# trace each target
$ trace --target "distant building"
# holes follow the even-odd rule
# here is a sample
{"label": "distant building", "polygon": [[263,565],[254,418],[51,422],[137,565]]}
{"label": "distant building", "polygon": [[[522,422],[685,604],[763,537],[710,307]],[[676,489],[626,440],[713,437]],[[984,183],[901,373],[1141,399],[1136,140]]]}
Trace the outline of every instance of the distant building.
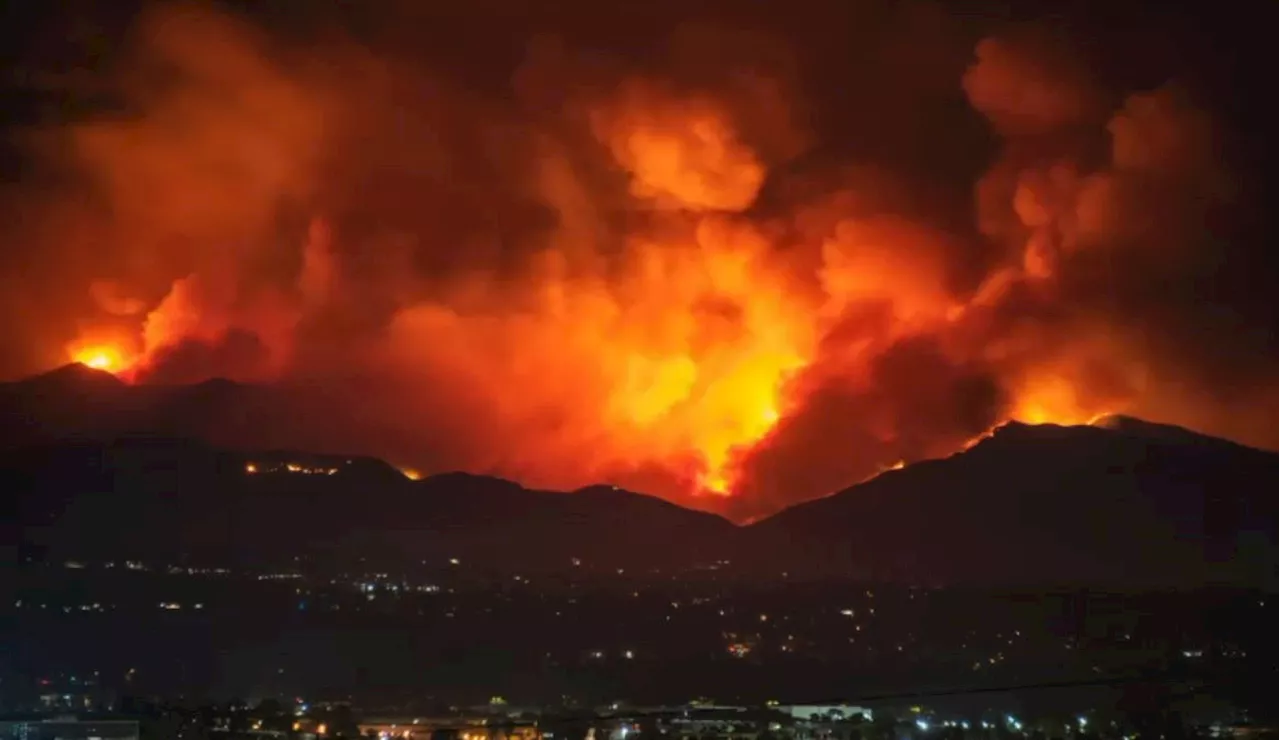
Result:
{"label": "distant building", "polygon": [[360,722],[359,729],[363,736],[371,735],[382,740],[386,740],[392,738],[410,740],[431,740],[436,732],[436,728],[430,725],[417,723],[413,720],[393,719],[383,719]]}
{"label": "distant building", "polygon": [[71,693],[42,693],[39,697],[39,705],[40,711],[51,712],[63,712],[67,713],[92,709],[95,702],[95,695],[87,692]]}
{"label": "distant building", "polygon": [[387,740],[540,740],[542,735],[536,726],[528,723],[514,722],[493,723],[482,718],[471,719],[452,717],[448,718],[369,718],[359,724],[361,735],[370,735]]}
{"label": "distant building", "polygon": [[873,720],[872,710],[858,706],[844,704],[828,705],[803,705],[780,705],[773,708],[777,711],[786,714],[797,720],[814,721],[833,721],[848,720],[860,717],[865,721]]}
{"label": "distant building", "polygon": [[139,740],[139,723],[134,720],[81,720],[74,717],[59,717],[55,718],[11,720],[0,720],[0,740],[124,740]]}

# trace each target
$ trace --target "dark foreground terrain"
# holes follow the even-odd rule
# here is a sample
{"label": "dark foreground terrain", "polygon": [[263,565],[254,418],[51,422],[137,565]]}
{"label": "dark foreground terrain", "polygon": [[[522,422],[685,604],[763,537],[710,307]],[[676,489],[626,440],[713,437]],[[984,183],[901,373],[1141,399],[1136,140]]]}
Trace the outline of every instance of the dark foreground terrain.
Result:
{"label": "dark foreground terrain", "polygon": [[16,589],[5,605],[4,684],[31,692],[72,691],[71,679],[91,680],[104,695],[350,697],[373,704],[411,702],[476,703],[498,694],[521,703],[633,701],[664,704],[704,697],[744,702],[870,698],[1068,684],[1096,688],[1149,680],[1205,686],[1206,695],[1263,707],[1273,703],[1276,603],[1273,595],[1235,590],[1137,593],[926,590],[838,582],[727,584],[712,573],[678,578],[540,579],[514,575],[502,583],[474,579],[464,565],[412,575],[234,571],[201,572],[151,563],[77,563],[16,568]]}

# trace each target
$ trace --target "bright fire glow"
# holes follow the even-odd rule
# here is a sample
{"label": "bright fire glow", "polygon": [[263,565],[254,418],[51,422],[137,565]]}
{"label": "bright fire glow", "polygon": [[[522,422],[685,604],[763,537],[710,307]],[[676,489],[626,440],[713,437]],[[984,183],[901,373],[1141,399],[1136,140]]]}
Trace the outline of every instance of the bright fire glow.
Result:
{"label": "bright fire glow", "polygon": [[1010,415],[1011,419],[1028,424],[1090,425],[1101,419],[1119,412],[1109,402],[1086,398],[1082,393],[1082,387],[1061,375],[1049,373],[1032,376],[1032,382],[1023,384],[1016,397],[1016,401]]}
{"label": "bright fire glow", "polygon": [[244,468],[246,474],[253,475],[260,473],[270,473],[275,474],[282,473],[306,475],[318,475],[331,476],[340,473],[339,468],[333,467],[324,467],[295,463],[269,463],[261,465],[254,462],[248,462]]}
{"label": "bright fire glow", "polygon": [[125,354],[119,347],[112,345],[87,345],[71,351],[71,359],[90,368],[118,374],[128,369],[129,365]]}
{"label": "bright fire glow", "polygon": [[1050,376],[1031,386],[1019,397],[1011,418],[1030,424],[1043,424],[1052,423],[1068,425],[1085,423],[1098,413],[1097,409],[1088,409],[1081,404],[1075,386],[1065,379]]}

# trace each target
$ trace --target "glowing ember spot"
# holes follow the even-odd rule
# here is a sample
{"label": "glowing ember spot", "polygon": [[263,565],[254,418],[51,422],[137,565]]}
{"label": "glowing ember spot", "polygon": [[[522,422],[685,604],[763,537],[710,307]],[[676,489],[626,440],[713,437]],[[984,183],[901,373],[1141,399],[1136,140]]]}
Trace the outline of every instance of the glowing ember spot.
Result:
{"label": "glowing ember spot", "polygon": [[882,465],[872,474],[863,479],[859,482],[864,482],[872,480],[888,472],[896,470],[900,470],[906,467],[906,460],[900,460],[888,465]]}
{"label": "glowing ember spot", "polygon": [[416,481],[421,480],[422,474],[418,471],[412,468],[400,468],[399,471],[404,477],[412,481]]}
{"label": "glowing ember spot", "polygon": [[339,468],[333,467],[317,467],[296,463],[267,463],[261,466],[253,461],[245,464],[245,474],[275,474],[284,473],[308,475],[322,475],[331,476],[339,473]]}
{"label": "glowing ember spot", "polygon": [[993,428],[973,437],[965,442],[961,446],[961,451],[967,451],[973,448],[983,441],[992,437],[995,430],[994,426]]}

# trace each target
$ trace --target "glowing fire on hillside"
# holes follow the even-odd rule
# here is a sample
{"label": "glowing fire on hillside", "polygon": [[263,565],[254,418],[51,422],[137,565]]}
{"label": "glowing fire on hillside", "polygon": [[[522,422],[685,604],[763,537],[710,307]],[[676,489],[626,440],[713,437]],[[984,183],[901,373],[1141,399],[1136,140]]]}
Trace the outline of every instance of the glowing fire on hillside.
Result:
{"label": "glowing fire on hillside", "polygon": [[131,367],[132,359],[127,352],[118,346],[107,344],[89,344],[80,346],[69,351],[69,359],[93,369],[118,374],[124,373]]}
{"label": "glowing fire on hillside", "polygon": [[[1194,420],[1206,418],[1177,378],[1158,377],[1168,351],[1137,321],[1101,300],[1127,289],[1105,266],[1168,262],[1181,230],[1219,198],[1210,118],[1170,87],[1136,91],[1112,111],[1087,76],[1055,68],[1039,47],[1000,37],[984,40],[953,82],[1001,142],[986,171],[957,193],[977,206],[970,227],[955,226],[921,204],[930,183],[877,166],[812,164],[816,135],[789,66],[746,65],[759,55],[731,53],[742,40],[676,36],[667,66],[598,65],[565,49],[531,51],[501,97],[458,88],[415,62],[361,48],[293,47],[207,9],[164,6],[143,18],[136,70],[122,71],[135,114],[92,117],[50,132],[104,208],[86,210],[78,191],[41,208],[64,250],[69,285],[92,300],[65,355],[135,383],[182,384],[218,377],[312,391],[325,415],[292,431],[324,448],[377,455],[430,471],[463,469],[512,477],[530,486],[566,488],[604,481],[745,517],[915,460],[952,453],[1004,421],[1083,423],[1103,412],[1135,411]],[[1093,135],[1099,156],[1079,156],[1081,131]],[[694,64],[703,47],[719,50],[712,66]]]}

